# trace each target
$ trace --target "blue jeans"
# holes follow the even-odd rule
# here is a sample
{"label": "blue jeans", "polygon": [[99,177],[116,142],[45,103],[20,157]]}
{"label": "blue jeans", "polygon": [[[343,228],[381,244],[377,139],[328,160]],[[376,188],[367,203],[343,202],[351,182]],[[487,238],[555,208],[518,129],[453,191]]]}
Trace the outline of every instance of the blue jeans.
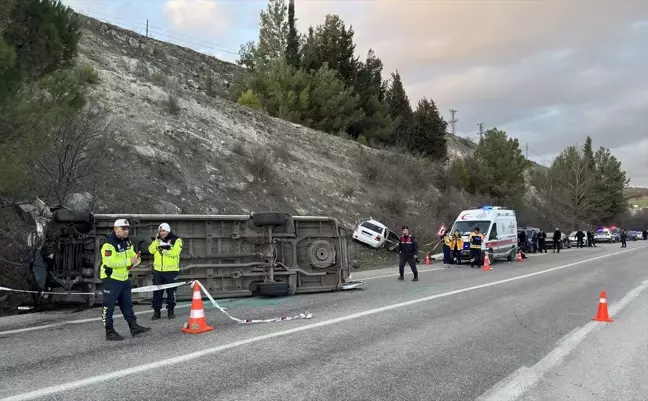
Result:
{"label": "blue jeans", "polygon": [[451,250],[449,246],[445,245],[443,245],[443,263],[446,264],[451,264],[452,262]]}

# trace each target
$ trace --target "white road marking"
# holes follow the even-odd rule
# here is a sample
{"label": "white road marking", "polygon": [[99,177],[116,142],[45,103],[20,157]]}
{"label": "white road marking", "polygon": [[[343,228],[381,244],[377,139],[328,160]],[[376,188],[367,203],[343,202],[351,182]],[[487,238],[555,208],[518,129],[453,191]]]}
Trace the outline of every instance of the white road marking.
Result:
{"label": "white road marking", "polygon": [[29,400],[70,390],[116,379],[144,372],[182,363],[230,349],[261,341],[284,336],[335,324],[342,322],[355,320],[367,316],[458,294],[494,286],[548,273],[605,258],[648,247],[642,246],[592,258],[532,273],[474,286],[464,288],[434,295],[372,309],[310,324],[238,341],[158,361],[87,378],[44,388],[0,399],[0,401],[16,401]]}
{"label": "white road marking", "polygon": [[[522,367],[494,386],[477,399],[476,401],[515,401],[529,390],[551,369],[558,365],[585,339],[587,335],[597,330],[606,323],[601,323],[592,321],[582,327],[574,330],[557,343],[560,344],[542,359],[531,367]],[[648,279],[639,286],[629,292],[617,303],[610,307],[608,311],[611,316],[615,315],[648,288]]]}

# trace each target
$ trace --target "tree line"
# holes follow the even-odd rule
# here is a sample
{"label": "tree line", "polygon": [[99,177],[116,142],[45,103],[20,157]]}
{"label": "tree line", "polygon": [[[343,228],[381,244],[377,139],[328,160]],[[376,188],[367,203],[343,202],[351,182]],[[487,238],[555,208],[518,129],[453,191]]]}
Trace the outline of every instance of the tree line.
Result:
{"label": "tree line", "polygon": [[242,44],[238,63],[249,71],[249,78],[235,95],[239,103],[264,110],[274,116],[332,134],[348,135],[364,144],[377,143],[396,145],[435,160],[446,158],[446,141],[447,125],[433,100],[422,98],[413,111],[399,72],[392,72],[389,79],[383,78],[383,63],[373,50],[369,50],[365,59],[361,60],[355,55],[354,30],[337,15],[328,14],[322,25],[309,28],[307,33],[299,33],[296,24],[294,0],[270,0],[266,9],[260,12],[260,28],[258,41]]}
{"label": "tree line", "polygon": [[556,157],[548,168],[533,165],[524,157],[517,139],[507,137],[506,132],[490,128],[480,140],[473,155],[463,159],[457,159],[450,165],[449,176],[451,181],[472,194],[484,196],[490,202],[507,204],[522,211],[522,224],[577,229],[594,228],[604,224],[617,224],[628,211],[628,202],[625,192],[630,182],[620,162],[607,148],[601,147],[593,152],[592,138],[588,136],[583,147],[569,146]]}

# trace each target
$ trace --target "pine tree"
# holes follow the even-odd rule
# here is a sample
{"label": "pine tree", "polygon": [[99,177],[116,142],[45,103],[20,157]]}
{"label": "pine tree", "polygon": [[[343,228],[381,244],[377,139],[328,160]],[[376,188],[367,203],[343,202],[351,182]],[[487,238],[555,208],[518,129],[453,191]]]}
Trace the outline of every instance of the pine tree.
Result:
{"label": "pine tree", "polygon": [[311,26],[308,31],[308,34],[304,37],[302,37],[302,51],[300,63],[302,68],[307,71],[312,72],[317,71],[323,64],[320,56],[316,39],[315,34],[315,29]]}
{"label": "pine tree", "polygon": [[397,71],[391,74],[391,83],[385,97],[388,113],[394,122],[394,131],[390,138],[390,143],[406,146],[409,144],[409,136],[412,124],[413,111],[412,111],[409,99],[406,93],[399,73]]}
{"label": "pine tree", "polygon": [[447,150],[446,138],[447,130],[447,124],[441,116],[434,102],[425,98],[419,101],[416,110],[413,115],[413,124],[409,139],[409,146],[411,150],[419,152],[436,160],[446,159]]}
{"label": "pine tree", "polygon": [[286,57],[288,64],[294,68],[298,69],[300,66],[299,43],[299,36],[296,28],[295,7],[294,0],[290,0],[288,7],[288,33],[286,53]]}
{"label": "pine tree", "polygon": [[477,193],[487,195],[497,201],[520,199],[526,192],[526,185],[525,172],[529,165],[520,148],[517,138],[508,138],[505,132],[494,128],[487,131],[479,142],[472,159],[468,163],[468,168],[471,178],[471,184]]}

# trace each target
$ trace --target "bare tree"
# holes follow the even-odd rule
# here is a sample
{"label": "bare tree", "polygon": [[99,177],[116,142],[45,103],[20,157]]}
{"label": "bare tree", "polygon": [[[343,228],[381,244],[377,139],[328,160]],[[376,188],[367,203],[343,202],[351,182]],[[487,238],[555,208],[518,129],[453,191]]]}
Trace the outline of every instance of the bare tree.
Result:
{"label": "bare tree", "polygon": [[68,196],[77,191],[94,191],[97,187],[99,176],[105,161],[109,158],[105,147],[110,128],[107,112],[103,107],[94,104],[83,109],[78,113],[68,118],[63,118],[53,124],[51,128],[44,136],[41,150],[34,158],[34,171],[40,179],[37,185],[41,188],[45,197],[64,205]]}

